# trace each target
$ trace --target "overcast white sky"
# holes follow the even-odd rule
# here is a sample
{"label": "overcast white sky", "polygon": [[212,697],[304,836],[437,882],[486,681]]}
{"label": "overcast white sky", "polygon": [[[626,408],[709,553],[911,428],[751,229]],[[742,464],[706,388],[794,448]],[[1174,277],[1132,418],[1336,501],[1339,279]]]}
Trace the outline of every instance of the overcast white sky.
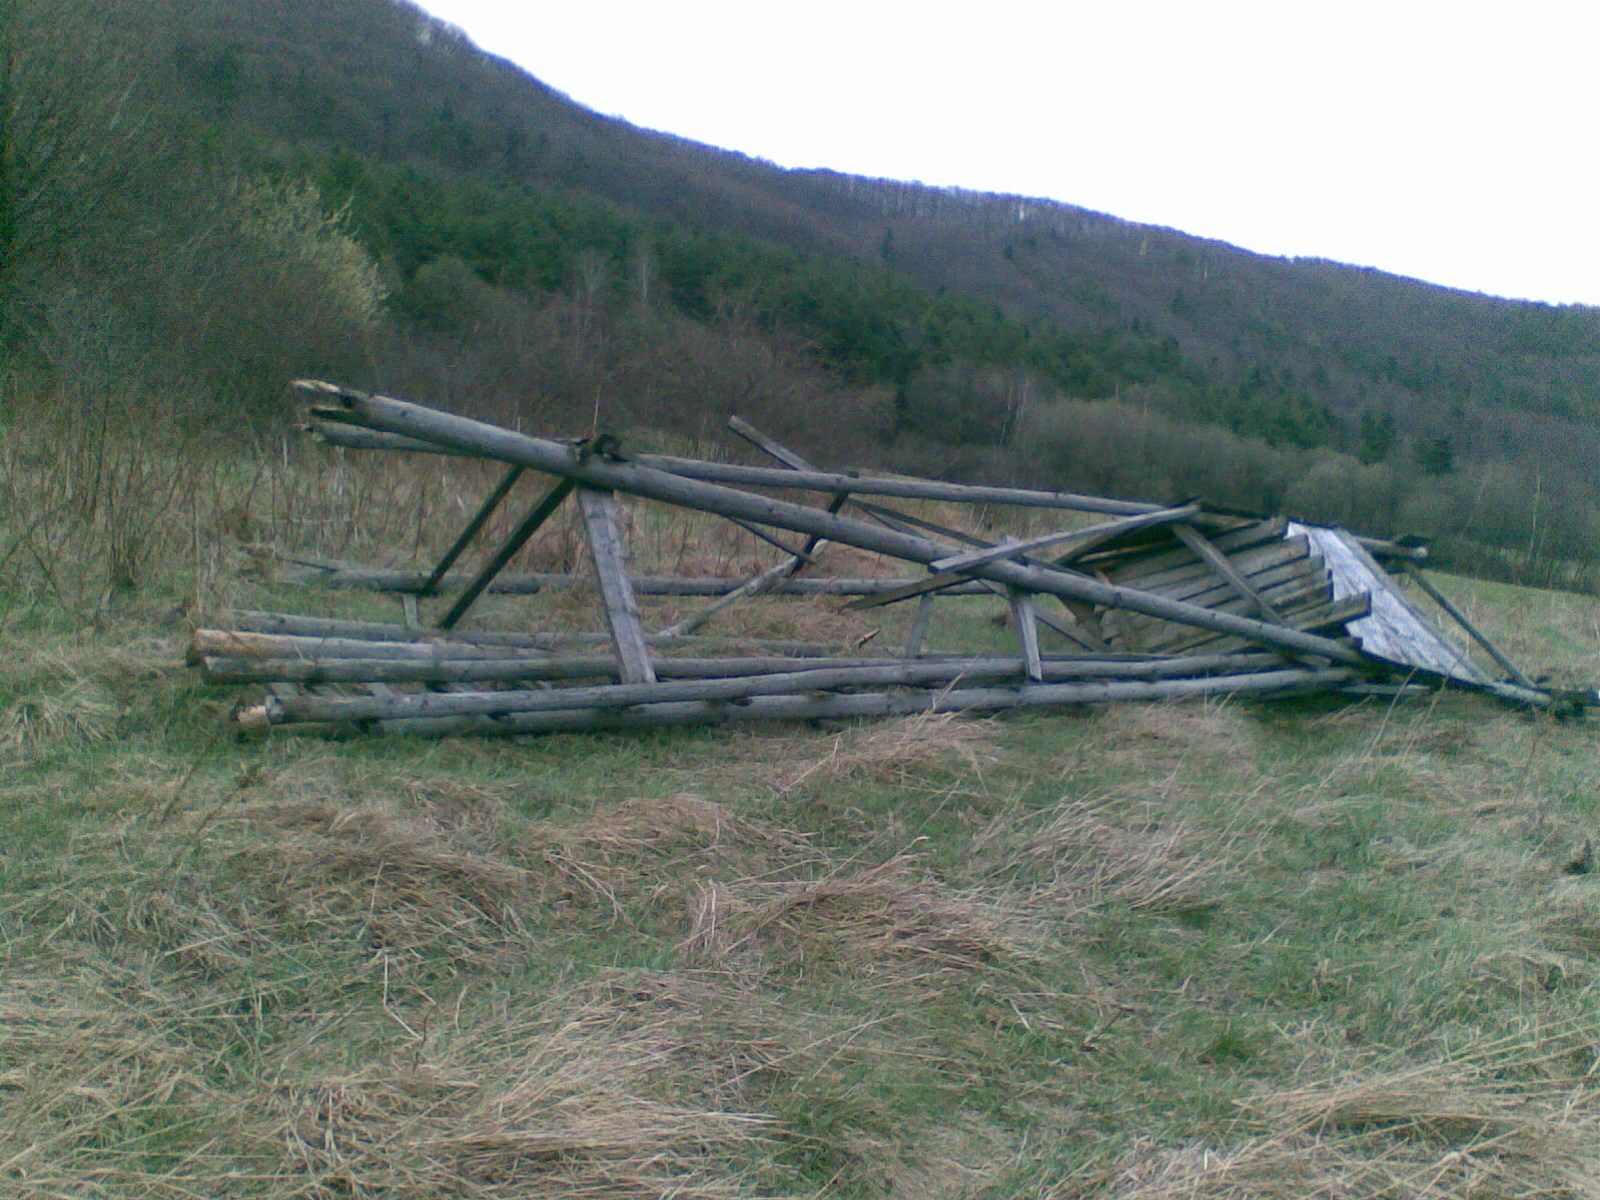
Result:
{"label": "overcast white sky", "polygon": [[430,11],[464,29],[475,41],[598,112],[780,163],[1050,198],[1271,253],[1331,258],[1497,295],[1600,305],[1600,1],[1352,0],[1068,0],[948,4],[933,0],[810,0],[802,5],[746,0],[421,0]]}

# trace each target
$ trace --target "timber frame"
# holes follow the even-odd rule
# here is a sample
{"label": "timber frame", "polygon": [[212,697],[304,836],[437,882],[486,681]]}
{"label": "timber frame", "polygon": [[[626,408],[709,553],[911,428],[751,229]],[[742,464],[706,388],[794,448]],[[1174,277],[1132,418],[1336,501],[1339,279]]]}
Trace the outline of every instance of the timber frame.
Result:
{"label": "timber frame", "polygon": [[[306,430],[321,442],[349,450],[452,455],[503,463],[504,474],[436,565],[429,571],[378,570],[291,556],[288,571],[309,583],[398,593],[406,620],[396,624],[265,613],[238,613],[231,629],[197,629],[189,657],[215,683],[266,685],[233,711],[240,729],[510,734],[777,719],[859,717],[938,711],[975,711],[1228,694],[1267,696],[1317,691],[1402,694],[1423,685],[1465,687],[1536,709],[1570,701],[1534,684],[1419,573],[1424,547],[1208,508],[1197,499],[1164,505],[1070,493],[825,471],[735,416],[729,428],[778,465],[758,466],[628,452],[611,436],[561,440],[535,437],[414,403],[309,380],[294,385],[313,396]],[[617,505],[618,495],[676,506],[733,521],[784,551],[782,560],[746,580],[631,575]],[[522,593],[582,585],[578,576],[506,574],[513,559],[570,498],[582,519],[603,633],[485,632],[464,627],[475,603],[485,592]],[[713,637],[700,632],[722,612],[757,596],[829,597],[859,609],[917,601],[905,644],[886,648]],[[1001,602],[1017,638],[1014,655],[926,653],[929,624],[941,599],[986,594]],[[997,542],[893,506],[898,499],[1085,513],[1052,532]],[[1508,676],[1492,679],[1406,600],[1380,562],[1400,565]],[[475,573],[454,569],[529,474],[546,479],[535,504]],[[803,576],[831,542],[905,562],[912,572],[896,579]],[[710,603],[653,633],[645,627],[640,595],[704,596]],[[448,605],[430,628],[421,621],[419,601],[435,597]],[[798,492],[826,496],[821,508],[788,499]]]}

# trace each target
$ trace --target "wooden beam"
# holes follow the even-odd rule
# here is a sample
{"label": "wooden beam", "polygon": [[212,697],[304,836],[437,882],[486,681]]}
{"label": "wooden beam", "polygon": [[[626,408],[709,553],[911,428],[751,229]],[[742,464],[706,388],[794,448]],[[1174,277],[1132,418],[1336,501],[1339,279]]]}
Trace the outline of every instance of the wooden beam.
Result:
{"label": "wooden beam", "polygon": [[918,657],[925,641],[931,620],[934,598],[930,593],[922,597],[912,621],[903,653],[906,658]]}
{"label": "wooden beam", "polygon": [[470,582],[438,624],[440,630],[452,630],[481,594],[499,573],[554,513],[576,486],[576,480],[563,477],[543,496],[486,565]]}
{"label": "wooden beam", "polygon": [[626,683],[654,683],[655,677],[636,600],[627,574],[625,553],[617,520],[614,493],[606,488],[579,487],[578,497],[592,562],[598,582],[607,624],[619,663],[621,678]]}
{"label": "wooden beam", "polygon": [[1018,589],[1012,589],[1010,593],[1011,614],[1018,638],[1024,671],[1030,680],[1039,681],[1043,680],[1043,668],[1040,655],[1035,606],[1032,594]]}

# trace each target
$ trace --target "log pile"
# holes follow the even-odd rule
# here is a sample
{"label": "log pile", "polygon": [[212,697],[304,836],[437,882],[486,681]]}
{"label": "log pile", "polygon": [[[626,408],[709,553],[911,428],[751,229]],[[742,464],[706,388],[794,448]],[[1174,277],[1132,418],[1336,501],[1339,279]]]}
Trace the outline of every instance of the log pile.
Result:
{"label": "log pile", "polygon": [[[189,655],[210,682],[264,686],[233,713],[240,729],[502,734],[1057,706],[1119,700],[1412,688],[1421,683],[1472,688],[1538,708],[1552,702],[1439,597],[1510,678],[1499,682],[1476,667],[1401,595],[1379,561],[1413,570],[1423,548],[1211,509],[1196,501],[1163,505],[1076,494],[824,471],[735,417],[732,430],[780,465],[767,467],[626,452],[613,438],[542,439],[416,404],[313,381],[299,382],[314,397],[307,430],[321,441],[344,449],[473,457],[505,464],[503,476],[432,571],[407,572],[291,557],[288,574],[311,584],[398,593],[407,619],[401,624],[266,613],[241,613],[230,630],[197,630]],[[618,493],[732,520],[787,551],[782,561],[746,580],[631,575],[617,514]],[[717,638],[700,631],[722,612],[759,596],[836,598],[855,610],[915,602],[908,639],[893,650],[790,640]],[[472,631],[463,623],[482,594],[570,589],[587,581],[598,599],[597,629],[587,633]],[[923,647],[935,605],[971,595],[998,599],[1016,637],[1015,653],[928,654]],[[1061,529],[999,542],[895,507],[898,500],[1060,511]],[[578,510],[594,576],[506,574],[512,560],[569,500]],[[803,574],[830,542],[898,560],[912,569],[895,578],[822,578]],[[474,572],[456,567],[528,475],[543,476],[542,489],[525,516]],[[704,597],[711,602],[661,630],[646,630],[638,596]],[[424,627],[418,600],[439,598],[444,610]],[[826,498],[820,507],[791,498],[808,493]]]}

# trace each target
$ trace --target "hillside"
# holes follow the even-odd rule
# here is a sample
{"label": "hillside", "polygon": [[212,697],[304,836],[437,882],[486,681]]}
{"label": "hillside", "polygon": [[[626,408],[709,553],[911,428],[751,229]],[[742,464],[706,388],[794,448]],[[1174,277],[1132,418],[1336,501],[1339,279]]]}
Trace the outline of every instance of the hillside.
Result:
{"label": "hillside", "polygon": [[[1547,577],[1589,557],[1600,528],[1595,407],[1600,388],[1600,312],[1495,300],[1324,262],[1278,260],[1060,204],[779,168],[595,115],[405,4],[374,0],[259,6],[228,0],[45,6],[36,7],[35,42],[96,48],[59,65],[132,87],[104,126],[114,141],[140,104],[145,162],[121,162],[103,180],[129,209],[114,243],[52,256],[12,310],[50,312],[57,332],[76,323],[54,299],[62,265],[105,281],[105,308],[144,308],[120,324],[190,371],[200,359],[208,389],[261,405],[285,376],[311,371],[563,425],[592,416],[598,392],[609,423],[703,431],[734,406],[758,413],[822,454],[969,474],[1018,476],[1154,497],[1202,492],[1220,502],[1437,536],[1457,563],[1503,574]],[[238,218],[241,176],[274,206],[310,179],[306,204],[374,261],[356,323],[327,319],[350,314],[349,275],[298,259]],[[131,254],[125,224],[146,225],[146,252]],[[153,250],[181,245],[183,276]],[[29,90],[11,87],[13,113],[27,117]],[[169,276],[128,287],[160,260]],[[77,279],[67,307],[96,290]]]}

